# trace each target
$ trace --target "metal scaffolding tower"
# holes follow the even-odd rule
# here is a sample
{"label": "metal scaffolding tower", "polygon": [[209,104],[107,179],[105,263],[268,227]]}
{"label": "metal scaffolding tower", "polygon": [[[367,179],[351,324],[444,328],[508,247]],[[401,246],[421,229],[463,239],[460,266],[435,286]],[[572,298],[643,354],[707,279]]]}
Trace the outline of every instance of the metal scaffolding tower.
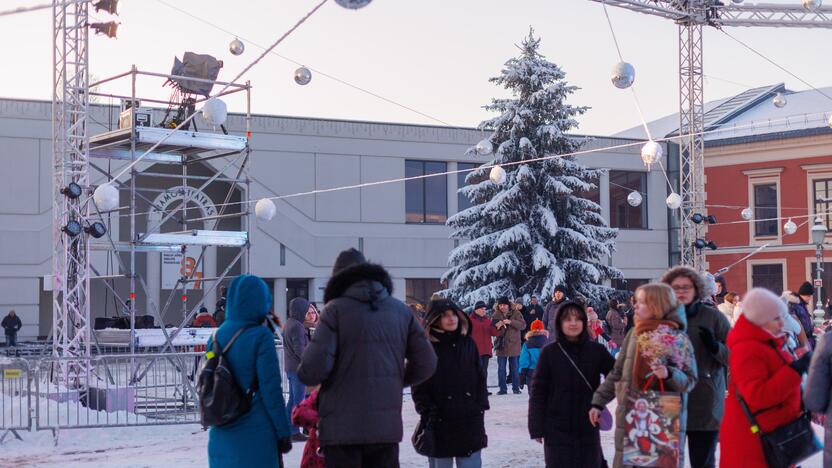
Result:
{"label": "metal scaffolding tower", "polygon": [[690,265],[702,272],[705,268],[705,252],[692,246],[695,240],[704,236],[705,225],[692,223],[691,214],[705,212],[704,170],[704,115],[703,28],[707,26],[718,28],[727,26],[752,27],[832,28],[832,7],[806,9],[795,0],[795,5],[765,4],[736,4],[714,0],[590,0],[601,3],[672,20],[679,25],[679,77],[680,193],[683,202],[679,211],[681,264]]}

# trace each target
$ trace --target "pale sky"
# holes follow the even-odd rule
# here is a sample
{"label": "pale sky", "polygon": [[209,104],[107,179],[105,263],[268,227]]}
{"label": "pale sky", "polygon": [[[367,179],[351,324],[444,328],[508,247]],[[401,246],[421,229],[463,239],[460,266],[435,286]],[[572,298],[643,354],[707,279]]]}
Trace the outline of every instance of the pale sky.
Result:
{"label": "pale sky", "polygon": [[[355,11],[343,9],[331,1],[275,49],[278,53],[453,125],[474,126],[489,116],[481,107],[504,92],[488,82],[517,51],[515,47],[532,26],[543,39],[542,53],[566,70],[568,82],[582,88],[570,102],[592,108],[582,119],[578,132],[606,136],[640,123],[630,93],[614,88],[609,80],[610,70],[618,60],[600,3],[581,0],[374,0],[368,7]],[[231,79],[262,51],[247,41],[245,54],[235,57],[227,51],[232,37],[181,13],[156,0],[120,0],[119,39],[91,36],[91,72],[97,79],[128,71],[132,64],[149,71],[169,73],[174,56],[189,51],[214,55],[226,62],[219,79]],[[438,123],[316,74],[308,86],[297,86],[292,78],[296,65],[275,56],[268,56],[243,78],[253,82],[252,106],[255,113],[378,121],[434,124]],[[608,7],[625,59],[636,66],[636,88],[648,121],[674,112],[678,106],[677,29],[670,21]],[[51,9],[0,18],[1,96],[51,100]],[[318,0],[163,0],[264,47],[272,42],[316,4]],[[705,44],[706,101],[736,94],[748,87],[785,82],[790,89],[801,90],[808,88],[717,31],[709,28]],[[736,28],[730,32],[818,88],[832,85],[832,67],[827,56],[832,30],[770,29]],[[140,94],[167,99],[169,92],[159,79],[140,83]],[[1,0],[0,10],[39,4],[45,0]],[[122,80],[120,86],[105,85],[101,91],[128,92],[130,80]],[[243,111],[242,100],[228,100],[230,112]],[[801,0],[767,0],[772,3],[797,3]],[[96,20],[109,21],[107,14],[93,14]]]}

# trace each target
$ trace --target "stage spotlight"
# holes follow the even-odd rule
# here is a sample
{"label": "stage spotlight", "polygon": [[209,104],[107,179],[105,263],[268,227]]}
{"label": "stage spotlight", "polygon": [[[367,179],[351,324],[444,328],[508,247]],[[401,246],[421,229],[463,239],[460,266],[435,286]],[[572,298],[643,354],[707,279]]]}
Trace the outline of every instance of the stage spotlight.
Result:
{"label": "stage spotlight", "polygon": [[712,240],[711,240],[707,242],[707,247],[712,250],[717,250],[718,248],[717,244]]}
{"label": "stage spotlight", "polygon": [[691,216],[691,220],[696,224],[701,224],[705,218],[701,214],[697,213],[695,213]]}
{"label": "stage spotlight", "polygon": [[96,12],[103,10],[112,15],[117,15],[118,5],[118,0],[99,0],[93,4],[94,8],[95,8]]}
{"label": "stage spotlight", "polygon": [[98,34],[103,34],[110,38],[115,38],[117,34],[119,23],[112,21],[105,23],[90,23],[89,26],[91,28]]}
{"label": "stage spotlight", "polygon": [[706,217],[706,221],[710,224],[717,224],[717,220],[715,216],[713,215],[709,215]]}
{"label": "stage spotlight", "polygon": [[82,190],[81,186],[74,182],[72,182],[60,190],[60,194],[61,193],[70,199],[75,199],[79,198],[82,194]]}
{"label": "stage spotlight", "polygon": [[693,244],[695,248],[700,250],[706,247],[706,241],[703,239],[696,239]]}
{"label": "stage spotlight", "polygon": [[61,230],[71,237],[75,237],[81,233],[83,229],[81,224],[75,220],[70,220]]}
{"label": "stage spotlight", "polygon": [[107,232],[106,226],[100,222],[95,222],[85,228],[85,232],[91,235],[92,237],[97,239],[103,237]]}

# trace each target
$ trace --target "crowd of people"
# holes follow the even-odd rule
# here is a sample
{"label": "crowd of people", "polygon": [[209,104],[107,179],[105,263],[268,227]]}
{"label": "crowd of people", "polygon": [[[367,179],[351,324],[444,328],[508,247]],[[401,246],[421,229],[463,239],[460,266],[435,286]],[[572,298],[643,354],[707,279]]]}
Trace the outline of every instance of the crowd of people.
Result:
{"label": "crowd of people", "polygon": [[[808,310],[814,293],[809,282],[782,297],[755,287],[742,296],[727,289],[724,281],[682,266],[669,269],[658,282],[641,285],[627,301],[610,300],[600,312],[566,285],[557,288],[545,308],[534,295],[527,301],[500,296],[492,305],[477,301],[468,312],[454,301],[435,296],[427,306],[407,305],[393,297],[393,281],[382,266],[368,262],[358,250],[350,249],[339,254],[324,293],[325,306],[322,314],[305,298],[292,299],[282,331],[289,399],[284,399],[269,331],[260,326],[269,313],[271,297],[262,279],[246,275],[236,278],[229,287],[225,320],[214,338],[221,344],[240,332],[240,341],[226,355],[240,388],[254,392],[250,411],[231,424],[211,428],[208,450],[212,466],[278,466],[281,454],[291,450],[293,442],[305,442],[302,467],[398,467],[399,445],[403,438],[403,388],[410,386],[419,422],[410,440],[429,467],[481,467],[487,457],[486,413],[489,409],[488,368],[491,357],[497,356],[497,396],[528,390],[528,430],[530,438],[541,444],[546,467],[669,466],[715,467],[718,446],[720,467],[773,467],[761,437],[804,418],[804,408],[814,414],[814,421],[831,425],[832,341],[816,335]],[[601,446],[600,430],[614,430],[615,457],[606,461]],[[832,464],[832,450],[826,449],[825,466]],[[606,409],[614,399],[614,416]]]}

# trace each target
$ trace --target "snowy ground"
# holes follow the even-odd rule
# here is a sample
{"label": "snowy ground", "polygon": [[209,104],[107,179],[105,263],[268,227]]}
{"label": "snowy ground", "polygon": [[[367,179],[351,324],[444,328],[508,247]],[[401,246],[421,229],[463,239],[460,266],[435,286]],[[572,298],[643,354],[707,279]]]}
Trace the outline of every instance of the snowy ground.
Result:
{"label": "snowy ground", "polygon": [[[22,433],[23,441],[7,440],[0,449],[0,467],[41,467],[45,466],[66,467],[207,467],[207,434],[197,425],[71,430],[60,431],[58,447],[54,446],[50,432]],[[485,413],[489,446],[483,453],[483,464],[487,467],[540,467],[544,466],[542,446],[529,439],[526,422],[528,396],[524,393],[520,395],[491,396],[491,411]],[[409,397],[405,395],[404,412],[405,441],[399,446],[402,467],[423,467],[427,465],[426,459],[415,453],[408,439],[418,420]],[[295,444],[294,449],[285,457],[286,467],[298,467],[303,444]],[[613,450],[612,431],[602,433],[603,450],[611,463]],[[805,468],[821,468],[822,458],[819,454],[801,465]],[[489,376],[492,384],[496,382],[496,370],[492,361],[492,368]],[[822,429],[816,428],[818,435],[822,435]]]}

